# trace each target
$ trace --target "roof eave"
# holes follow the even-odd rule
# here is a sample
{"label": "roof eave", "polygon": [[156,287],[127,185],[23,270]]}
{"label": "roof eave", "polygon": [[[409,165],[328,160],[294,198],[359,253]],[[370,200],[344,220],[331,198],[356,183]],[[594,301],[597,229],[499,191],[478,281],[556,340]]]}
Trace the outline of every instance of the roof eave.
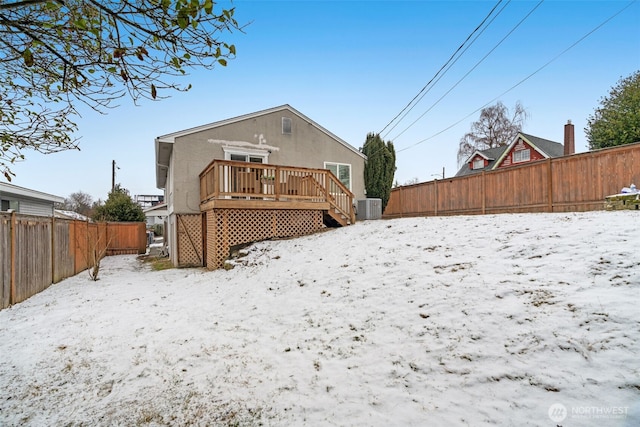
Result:
{"label": "roof eave", "polygon": [[550,157],[545,151],[540,148],[529,139],[525,134],[521,134],[522,138],[532,147],[540,154],[545,158],[550,158]]}
{"label": "roof eave", "polygon": [[167,139],[156,138],[155,143],[156,165],[156,187],[159,189],[164,189],[166,185],[167,174],[173,147],[173,141],[165,140]]}
{"label": "roof eave", "polygon": [[0,194],[2,192],[28,198],[47,201],[55,203],[63,203],[65,199],[62,197],[22,187],[17,186],[13,184],[4,183],[0,183]]}
{"label": "roof eave", "polygon": [[161,142],[173,143],[176,138],[191,134],[208,130],[218,127],[261,116],[284,110],[288,110],[330,137],[335,140],[346,148],[361,156],[365,160],[366,156],[356,148],[323,127],[288,104],[279,106],[243,115],[199,126],[160,136],[155,140]]}

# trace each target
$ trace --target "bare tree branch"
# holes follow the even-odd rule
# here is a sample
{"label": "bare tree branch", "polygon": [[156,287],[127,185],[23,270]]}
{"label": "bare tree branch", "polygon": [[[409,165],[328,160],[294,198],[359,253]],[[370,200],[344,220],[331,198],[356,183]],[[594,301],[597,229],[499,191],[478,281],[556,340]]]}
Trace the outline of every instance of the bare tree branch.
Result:
{"label": "bare tree branch", "polygon": [[12,3],[0,2],[0,159],[0,170],[10,180],[10,164],[24,159],[23,151],[30,149],[46,153],[77,148],[77,139],[72,135],[78,130],[72,119],[77,112],[74,106],[78,101],[103,114],[115,105],[115,101],[127,95],[135,104],[141,99],[165,99],[170,91],[185,91],[191,88],[190,84],[178,82],[193,68],[211,69],[218,65],[225,66],[236,54],[235,46],[220,39],[220,35],[244,31],[234,17],[234,8],[215,10],[212,0],[123,0],[25,0]]}
{"label": "bare tree branch", "polygon": [[477,121],[472,123],[471,127],[471,131],[463,136],[460,141],[457,156],[458,167],[461,167],[475,151],[482,150],[507,145],[512,142],[516,136],[521,130],[528,116],[528,114],[520,102],[517,102],[511,116],[509,110],[502,102],[498,101],[495,105],[487,107],[481,110],[480,117]]}

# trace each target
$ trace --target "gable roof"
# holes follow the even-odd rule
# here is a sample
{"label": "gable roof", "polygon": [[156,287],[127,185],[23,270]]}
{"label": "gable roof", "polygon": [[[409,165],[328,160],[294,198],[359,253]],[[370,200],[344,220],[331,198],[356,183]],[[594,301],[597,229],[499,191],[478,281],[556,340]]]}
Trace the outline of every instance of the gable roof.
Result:
{"label": "gable roof", "polygon": [[[467,160],[462,166],[455,176],[463,176],[479,172],[485,170],[491,170],[496,162],[496,159],[502,157],[503,153],[508,149],[508,145],[502,145],[504,146],[495,147],[484,150],[476,150]],[[470,162],[476,155],[479,155],[487,160],[488,160],[488,165],[481,169],[471,169]]]}
{"label": "gable roof", "polygon": [[564,155],[564,147],[562,144],[520,132],[498,159],[496,161],[492,169],[498,166],[521,138],[545,158],[559,157]]}
{"label": "gable roof", "polygon": [[366,156],[357,149],[328,130],[287,104],[276,107],[203,125],[187,129],[156,137],[155,142],[156,166],[156,182],[157,188],[163,188],[166,184],[166,171],[168,168],[173,146],[176,138],[212,129],[280,111],[287,111],[297,116],[348,149],[366,159]]}
{"label": "gable roof", "polygon": [[[470,157],[455,175],[457,177],[477,173],[484,170],[494,170],[504,159],[516,144],[520,138],[524,139],[529,145],[546,158],[552,158],[564,156],[564,148],[563,144],[531,135],[519,132],[511,143],[504,146],[491,148],[486,150],[478,150]],[[473,157],[478,154],[490,161],[485,168],[479,169],[471,169],[469,163]]]}
{"label": "gable roof", "polygon": [[490,157],[488,153],[485,153],[481,151],[477,150],[468,158],[467,162],[469,162],[477,156],[479,156],[485,159],[486,160],[495,160],[494,158]]}
{"label": "gable roof", "polygon": [[564,155],[564,145],[560,143],[530,135],[529,134],[521,133],[525,140],[526,140],[533,146],[539,149],[542,153],[551,158],[560,157]]}

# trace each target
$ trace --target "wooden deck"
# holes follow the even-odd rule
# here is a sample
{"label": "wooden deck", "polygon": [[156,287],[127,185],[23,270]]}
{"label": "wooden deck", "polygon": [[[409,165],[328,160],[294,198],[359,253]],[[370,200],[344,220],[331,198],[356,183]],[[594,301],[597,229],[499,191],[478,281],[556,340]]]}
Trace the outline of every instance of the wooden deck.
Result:
{"label": "wooden deck", "polygon": [[353,206],[353,194],[328,170],[221,160],[214,160],[200,173],[200,210],[204,212],[214,209],[318,210],[323,212],[325,224],[331,226],[344,226],[355,223],[355,214]]}

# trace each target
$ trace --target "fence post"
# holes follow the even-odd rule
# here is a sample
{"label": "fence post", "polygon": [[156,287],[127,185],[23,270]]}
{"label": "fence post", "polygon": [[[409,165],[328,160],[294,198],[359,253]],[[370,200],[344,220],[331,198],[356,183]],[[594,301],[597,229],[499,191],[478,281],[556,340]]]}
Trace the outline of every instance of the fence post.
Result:
{"label": "fence post", "polygon": [[15,303],[16,295],[15,271],[16,253],[16,229],[16,213],[14,210],[11,214],[10,227],[10,267],[11,271],[10,278],[10,293],[9,304],[12,305]]}
{"label": "fence post", "polygon": [[89,251],[89,246],[91,246],[91,239],[89,236],[90,231],[89,228],[89,222],[88,218],[85,222],[86,226],[87,224],[86,233],[87,241],[87,245],[85,249],[86,251],[84,255],[85,256],[87,260],[86,264],[85,269],[89,269],[89,264],[91,264],[91,254]]}
{"label": "fence post", "polygon": [[484,169],[481,173],[482,179],[481,183],[482,199],[482,215],[486,215],[486,177]]}
{"label": "fence post", "polygon": [[55,245],[55,213],[54,213],[51,218],[51,273],[51,283],[54,283],[55,277],[55,254],[56,250]]}
{"label": "fence post", "polygon": [[76,255],[76,249],[77,245],[76,238],[77,240],[76,231],[76,220],[72,219],[69,224],[69,240],[70,250],[73,262],[73,270],[74,276],[76,273],[77,266]]}
{"label": "fence post", "polygon": [[438,216],[438,187],[437,183],[438,181],[436,178],[434,181],[434,216]]}
{"label": "fence post", "polygon": [[548,212],[553,212],[553,192],[552,177],[551,158],[547,158],[547,169],[548,191]]}

